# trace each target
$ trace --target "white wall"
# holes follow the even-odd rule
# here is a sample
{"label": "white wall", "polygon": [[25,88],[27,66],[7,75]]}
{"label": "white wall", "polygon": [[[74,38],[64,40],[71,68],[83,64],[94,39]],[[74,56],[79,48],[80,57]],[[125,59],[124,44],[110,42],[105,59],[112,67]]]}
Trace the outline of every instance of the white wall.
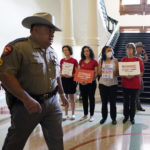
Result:
{"label": "white wall", "polygon": [[109,16],[116,19],[120,22],[120,26],[149,26],[150,24],[150,15],[143,16],[141,15],[123,15],[121,16],[119,11],[120,7],[120,0],[105,0],[106,8]]}
{"label": "white wall", "polygon": [[[37,12],[46,11],[54,15],[55,16],[56,24],[57,26],[61,27],[61,14],[61,5],[60,0],[5,0],[1,2],[0,9],[1,28],[0,29],[0,54],[1,54],[5,45],[9,42],[17,38],[24,37],[28,36],[30,34],[28,29],[25,29],[21,24],[22,19],[25,17],[32,15],[32,14]],[[86,44],[88,29],[88,20],[87,15],[88,9],[87,0],[73,0],[73,12],[74,28],[74,32],[75,40],[76,44],[74,48],[75,52],[75,57],[77,57],[77,59],[80,59],[80,51],[82,46]],[[105,0],[107,10],[109,15],[113,18],[114,18],[120,22],[120,26],[140,26],[145,25],[145,26],[150,24],[150,16],[144,16],[134,15],[132,16],[128,15],[120,16],[119,11],[119,0]],[[110,35],[105,27],[104,21],[102,15],[101,10],[99,10],[99,29],[100,45],[100,49],[104,46],[108,39],[109,39]],[[60,32],[56,32],[53,47],[56,49],[60,59],[62,56],[61,50],[62,44],[61,39],[62,41],[62,33]]]}
{"label": "white wall", "polygon": [[[58,26],[61,26],[60,9],[60,0],[5,0],[1,2],[0,7],[0,17],[1,21],[0,36],[0,56],[2,52],[5,45],[9,42],[13,40],[21,37],[25,37],[30,35],[29,30],[23,27],[21,23],[21,22],[24,18],[33,14],[37,12],[41,12],[45,11],[50,13],[54,15],[55,17],[55,21]],[[61,38],[61,33],[57,32],[55,35],[55,37],[53,46],[59,53],[57,54],[61,56],[61,48],[60,44]]]}
{"label": "white wall", "polygon": [[[0,9],[1,26],[0,31],[0,56],[5,46],[8,42],[9,42],[18,38],[25,37],[29,36],[30,34],[29,30],[23,27],[21,23],[21,22],[24,18],[33,14],[37,12],[43,12],[45,11],[50,13],[54,15],[55,17],[55,21],[57,26],[61,28],[61,23],[63,18],[61,18],[61,0],[5,0],[1,2]],[[74,32],[74,36],[76,44],[73,48],[74,50],[74,58],[75,56],[78,60],[80,59],[80,55],[81,49],[83,46],[87,44],[88,34],[88,1],[86,0],[73,0],[73,12]],[[98,24],[99,28],[100,45],[100,49],[105,45],[108,40],[110,36],[105,26],[101,10],[99,10]],[[61,48],[63,44],[62,41],[63,36],[62,32],[56,32],[54,41],[53,46],[56,50],[60,60],[62,57],[62,53]]]}
{"label": "white wall", "polygon": [[[61,22],[62,24],[61,5],[62,0],[4,0],[1,2],[0,9],[0,17],[1,21],[0,36],[0,56],[2,52],[5,45],[9,42],[18,38],[22,37],[26,37],[30,35],[30,34],[29,30],[25,28],[21,25],[21,21],[26,17],[31,15],[37,12],[43,12],[45,11],[50,13],[54,15],[55,17],[56,25],[61,28],[62,27]],[[99,37],[88,37],[88,29],[89,31],[88,26],[89,21],[88,16],[88,0],[73,0],[73,13],[74,31],[75,45],[73,46],[74,52],[74,56],[79,62],[80,58],[81,48],[88,43],[88,38],[92,38],[96,41],[95,39],[99,38],[100,40],[100,46],[97,42],[95,45],[95,55],[97,56],[98,54],[101,50],[108,40],[111,34],[107,31],[103,18],[103,16],[99,5],[98,16],[98,36]],[[53,46],[57,53],[60,60],[62,57],[62,52],[61,48],[63,44],[62,41],[63,37],[63,33],[61,32],[56,32],[54,41]],[[97,96],[99,100],[99,95],[97,91],[96,98]],[[91,28],[94,29],[95,25]],[[100,47],[99,51],[96,50]],[[96,18],[97,18],[96,16],[92,16]],[[98,2],[98,0],[94,1]],[[94,9],[95,7],[93,3]],[[67,19],[66,22],[67,24]]]}

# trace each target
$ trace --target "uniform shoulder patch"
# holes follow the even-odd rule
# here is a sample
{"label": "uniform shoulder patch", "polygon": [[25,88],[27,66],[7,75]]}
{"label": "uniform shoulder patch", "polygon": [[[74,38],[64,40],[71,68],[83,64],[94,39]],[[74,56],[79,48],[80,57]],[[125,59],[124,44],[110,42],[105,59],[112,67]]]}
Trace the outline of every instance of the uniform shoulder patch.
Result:
{"label": "uniform shoulder patch", "polygon": [[2,56],[6,56],[10,54],[13,50],[13,47],[9,44],[7,45],[6,45],[2,54]]}
{"label": "uniform shoulder patch", "polygon": [[13,41],[6,45],[2,54],[2,56],[6,56],[10,54],[13,50],[13,46],[11,45],[14,45],[16,43],[27,40],[27,38],[20,38],[18,39],[17,39]]}

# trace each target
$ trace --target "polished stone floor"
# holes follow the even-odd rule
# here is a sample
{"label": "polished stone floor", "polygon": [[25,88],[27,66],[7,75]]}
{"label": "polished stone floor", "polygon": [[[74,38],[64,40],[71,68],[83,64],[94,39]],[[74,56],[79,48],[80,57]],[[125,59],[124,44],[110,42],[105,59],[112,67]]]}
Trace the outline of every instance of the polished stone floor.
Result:
{"label": "polished stone floor", "polygon": [[[100,126],[99,122],[101,118],[101,114],[100,110],[101,108],[101,104],[97,102],[95,112],[95,119],[93,122],[89,122],[88,119],[84,121],[79,121],[80,117],[82,117],[83,113],[81,105],[78,105],[76,111],[76,120],[73,121],[69,120],[63,122],[64,138],[64,142],[65,150],[149,150],[150,148],[150,112],[150,106],[146,105],[143,107],[147,110],[144,112],[137,112],[135,119],[136,123],[132,126],[130,122],[125,123],[127,124],[122,124],[123,115],[122,114],[122,104],[117,104],[117,109],[118,113],[117,118],[118,123],[117,125],[113,125],[112,126],[110,117],[109,116],[105,124],[101,125]],[[25,150],[47,150],[47,146],[46,146],[40,126],[37,126],[29,138],[24,149]],[[10,120],[8,119],[8,115],[4,114],[6,115],[6,119],[3,119],[0,123],[0,149],[1,149],[5,136],[6,136],[7,130],[10,124]]]}

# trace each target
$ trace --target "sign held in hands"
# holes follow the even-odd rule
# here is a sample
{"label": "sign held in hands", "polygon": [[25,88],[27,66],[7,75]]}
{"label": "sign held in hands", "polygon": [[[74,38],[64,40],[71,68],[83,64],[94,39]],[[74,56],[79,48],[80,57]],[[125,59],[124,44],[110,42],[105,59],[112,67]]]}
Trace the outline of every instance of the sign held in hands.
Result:
{"label": "sign held in hands", "polygon": [[79,82],[92,83],[94,76],[94,70],[90,70],[80,69],[76,69],[74,80],[75,81]]}
{"label": "sign held in hands", "polygon": [[72,76],[73,69],[74,65],[70,63],[64,62],[62,66],[62,74],[65,75]]}
{"label": "sign held in hands", "polygon": [[140,75],[140,68],[139,61],[135,61],[137,62],[119,62],[119,75],[122,76],[136,75]]}

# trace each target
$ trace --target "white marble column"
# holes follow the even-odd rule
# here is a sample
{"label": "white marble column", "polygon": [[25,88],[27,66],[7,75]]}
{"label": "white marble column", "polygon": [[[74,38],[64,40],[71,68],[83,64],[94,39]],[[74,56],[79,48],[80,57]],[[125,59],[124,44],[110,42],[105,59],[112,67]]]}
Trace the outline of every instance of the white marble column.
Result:
{"label": "white marble column", "polygon": [[61,14],[62,30],[62,38],[63,36],[62,40],[63,44],[67,44],[73,46],[75,45],[74,33],[73,20],[73,11],[72,0],[61,0]]}
{"label": "white marble column", "polygon": [[87,44],[93,48],[96,58],[97,58],[99,49],[100,47],[99,31],[98,28],[98,6],[99,6],[98,4],[99,0],[88,0],[88,33]]}
{"label": "white marble column", "polygon": [[[98,12],[98,6],[99,6],[98,4],[99,0],[88,0],[88,24],[87,43],[90,47],[92,47],[93,50],[95,55],[95,56],[96,61],[98,57],[98,53],[100,48],[100,41],[99,36],[98,21],[99,21],[98,16],[99,15]],[[100,97],[98,87],[96,90],[95,97],[96,101],[100,101]]]}

